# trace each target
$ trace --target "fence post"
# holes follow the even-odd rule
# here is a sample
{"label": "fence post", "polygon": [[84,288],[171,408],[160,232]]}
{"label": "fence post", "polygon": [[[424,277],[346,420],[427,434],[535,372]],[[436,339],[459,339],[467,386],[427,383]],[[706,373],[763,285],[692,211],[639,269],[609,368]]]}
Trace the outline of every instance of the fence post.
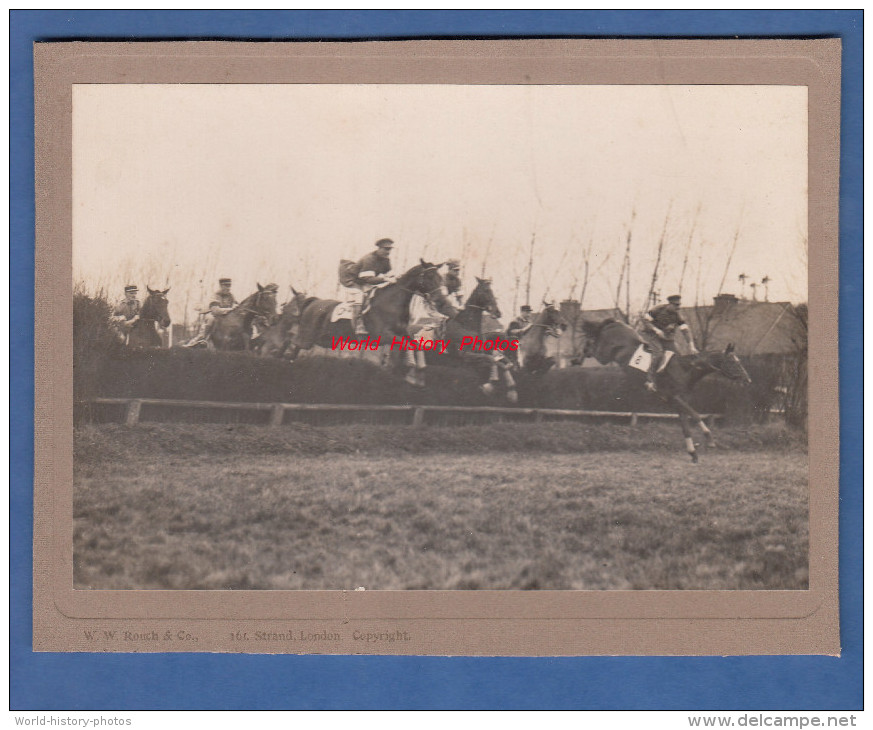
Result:
{"label": "fence post", "polygon": [[631,427],[636,427],[638,424],[638,414],[634,411],[631,415],[631,419],[630,423]]}
{"label": "fence post", "polygon": [[272,406],[270,415],[269,424],[271,426],[281,426],[283,423],[285,410],[283,405],[277,403]]}
{"label": "fence post", "polygon": [[413,411],[413,415],[412,426],[419,427],[423,425],[424,417],[424,408],[420,407],[416,407]]}
{"label": "fence post", "polygon": [[126,412],[125,423],[128,426],[133,426],[137,425],[139,419],[142,401],[137,399],[129,401]]}

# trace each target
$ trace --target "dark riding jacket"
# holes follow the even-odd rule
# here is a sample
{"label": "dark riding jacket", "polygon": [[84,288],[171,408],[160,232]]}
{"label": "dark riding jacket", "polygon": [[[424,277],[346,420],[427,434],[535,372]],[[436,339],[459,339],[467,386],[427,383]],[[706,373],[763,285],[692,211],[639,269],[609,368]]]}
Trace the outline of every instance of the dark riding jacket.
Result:
{"label": "dark riding jacket", "polygon": [[533,321],[527,321],[520,317],[511,322],[507,330],[507,334],[511,337],[519,337],[523,334],[522,330],[529,328]]}
{"label": "dark riding jacket", "polygon": [[390,259],[379,255],[376,250],[364,256],[358,263],[357,268],[359,272],[357,279],[358,284],[376,284],[381,282],[373,276],[361,276],[362,273],[372,272],[375,276],[387,274],[392,270]]}
{"label": "dark riding jacket", "polygon": [[686,323],[679,313],[669,303],[658,306],[649,311],[648,314],[653,324],[664,332],[666,339],[672,339],[677,328]]}

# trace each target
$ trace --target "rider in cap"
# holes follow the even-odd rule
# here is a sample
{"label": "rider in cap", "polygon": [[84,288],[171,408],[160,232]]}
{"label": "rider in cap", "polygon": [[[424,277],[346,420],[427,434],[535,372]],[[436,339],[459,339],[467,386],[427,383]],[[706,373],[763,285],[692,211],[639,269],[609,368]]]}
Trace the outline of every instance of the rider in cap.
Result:
{"label": "rider in cap", "polygon": [[126,344],[128,336],[130,330],[139,319],[141,304],[137,298],[138,290],[136,285],[130,284],[124,287],[124,298],[118,302],[113,311],[110,319],[120,339]]}
{"label": "rider in cap", "polygon": [[357,272],[354,287],[344,287],[346,294],[346,300],[350,306],[352,318],[352,325],[356,333],[366,335],[360,318],[365,294],[377,285],[394,280],[390,274],[391,268],[390,255],[394,245],[393,241],[388,238],[381,238],[376,243],[376,248],[359,260],[356,266]]}
{"label": "rider in cap", "polygon": [[520,311],[520,316],[511,322],[508,328],[507,333],[510,339],[519,339],[530,330],[533,325],[532,320],[532,308],[526,304],[521,306]]}
{"label": "rider in cap", "polygon": [[219,290],[214,294],[207,311],[201,313],[199,328],[197,334],[183,346],[192,347],[207,343],[213,329],[216,317],[226,315],[236,307],[238,303],[231,291],[232,279],[224,277],[219,279]]}
{"label": "rider in cap", "polygon": [[691,354],[698,354],[690,329],[680,314],[681,295],[675,294],[668,297],[666,303],[656,306],[645,314],[642,319],[642,333],[647,343],[652,347],[654,358],[648,373],[646,387],[654,392],[654,373],[661,362],[666,351],[678,353],[675,336],[677,331],[682,333],[687,343],[687,348]]}
{"label": "rider in cap", "polygon": [[452,303],[459,309],[463,306],[464,295],[460,269],[460,261],[457,259],[449,259],[445,262],[446,272],[444,279],[445,285],[449,294],[453,299]]}

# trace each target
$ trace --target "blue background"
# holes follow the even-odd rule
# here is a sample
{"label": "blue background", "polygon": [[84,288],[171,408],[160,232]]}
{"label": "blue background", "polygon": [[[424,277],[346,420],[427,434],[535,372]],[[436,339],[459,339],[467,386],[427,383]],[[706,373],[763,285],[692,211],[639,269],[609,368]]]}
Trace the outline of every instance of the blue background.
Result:
{"label": "blue background", "polygon": [[[846,710],[862,708],[862,399],[858,396],[862,386],[862,11],[533,11],[11,11],[11,147],[11,335],[11,463],[10,708],[16,710],[279,709],[501,709]],[[220,655],[40,654],[31,652],[33,391],[33,244],[34,238],[32,42],[51,39],[309,39],[443,37],[516,37],[529,36],[841,37],[843,42],[840,238],[841,269],[840,314],[841,435],[840,592],[843,655],[839,657],[577,658],[545,659],[493,658],[320,657]]]}

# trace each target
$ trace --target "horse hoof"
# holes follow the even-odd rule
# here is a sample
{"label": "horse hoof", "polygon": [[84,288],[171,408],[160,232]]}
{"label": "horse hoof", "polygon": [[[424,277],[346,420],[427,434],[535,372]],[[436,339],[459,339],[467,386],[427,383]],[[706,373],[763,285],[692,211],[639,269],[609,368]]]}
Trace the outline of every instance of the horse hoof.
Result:
{"label": "horse hoof", "polygon": [[692,463],[697,464],[699,461],[698,456],[695,452],[690,454],[692,462]]}
{"label": "horse hoof", "polygon": [[494,386],[490,383],[485,383],[480,388],[483,394],[490,396],[494,393]]}
{"label": "horse hoof", "polygon": [[405,376],[405,381],[410,385],[414,387],[419,387],[418,380],[414,374],[410,373]]}
{"label": "horse hoof", "polygon": [[518,394],[516,390],[511,390],[507,392],[506,397],[507,401],[512,404],[516,404],[518,401]]}

